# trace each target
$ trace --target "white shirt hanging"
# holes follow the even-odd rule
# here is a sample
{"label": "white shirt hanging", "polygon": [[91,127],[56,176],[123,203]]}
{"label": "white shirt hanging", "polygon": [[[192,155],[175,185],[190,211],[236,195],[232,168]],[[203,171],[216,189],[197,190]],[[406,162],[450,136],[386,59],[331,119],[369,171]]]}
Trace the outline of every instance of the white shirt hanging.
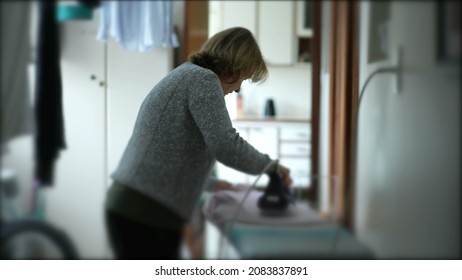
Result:
{"label": "white shirt hanging", "polygon": [[146,52],[158,47],[170,48],[179,46],[177,37],[173,29],[173,2],[169,1],[101,1],[101,8],[100,25],[97,37],[98,40],[107,41],[109,36],[113,36],[126,50],[142,52]]}

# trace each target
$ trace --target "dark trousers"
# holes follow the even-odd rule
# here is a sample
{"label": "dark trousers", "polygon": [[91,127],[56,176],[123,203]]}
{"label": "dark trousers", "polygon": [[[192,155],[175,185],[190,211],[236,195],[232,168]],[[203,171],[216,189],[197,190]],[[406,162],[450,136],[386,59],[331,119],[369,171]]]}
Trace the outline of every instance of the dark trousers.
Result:
{"label": "dark trousers", "polygon": [[106,220],[110,242],[116,259],[147,259],[151,260],[172,259],[180,259],[181,232],[167,229],[153,227],[128,219],[109,210],[106,210]]}

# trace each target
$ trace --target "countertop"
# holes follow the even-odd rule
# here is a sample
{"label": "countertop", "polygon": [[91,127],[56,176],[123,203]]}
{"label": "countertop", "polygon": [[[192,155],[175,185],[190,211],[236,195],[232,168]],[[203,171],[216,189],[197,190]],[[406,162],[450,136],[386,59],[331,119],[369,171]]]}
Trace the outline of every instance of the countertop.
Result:
{"label": "countertop", "polygon": [[272,123],[276,122],[295,123],[311,123],[311,119],[305,119],[290,117],[279,116],[275,117],[257,116],[247,115],[249,116],[238,117],[231,120],[234,122],[267,122]]}

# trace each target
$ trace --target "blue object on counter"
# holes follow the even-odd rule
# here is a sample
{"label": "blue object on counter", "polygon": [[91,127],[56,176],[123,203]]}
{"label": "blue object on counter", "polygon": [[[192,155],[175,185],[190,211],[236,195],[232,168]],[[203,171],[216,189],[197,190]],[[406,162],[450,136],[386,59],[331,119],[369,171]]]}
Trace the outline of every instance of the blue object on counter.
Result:
{"label": "blue object on counter", "polygon": [[276,115],[276,111],[273,99],[267,99],[265,103],[265,107],[264,114],[266,117],[275,117]]}
{"label": "blue object on counter", "polygon": [[60,23],[61,22],[72,20],[88,20],[92,19],[92,8],[86,5],[82,4],[73,5],[67,4],[60,4],[57,6],[56,13],[57,19]]}

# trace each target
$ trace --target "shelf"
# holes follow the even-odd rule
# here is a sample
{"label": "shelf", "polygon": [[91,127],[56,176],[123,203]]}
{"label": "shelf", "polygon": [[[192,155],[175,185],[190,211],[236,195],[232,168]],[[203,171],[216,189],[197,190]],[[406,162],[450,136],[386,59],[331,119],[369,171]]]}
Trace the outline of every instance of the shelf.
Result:
{"label": "shelf", "polygon": [[302,63],[311,63],[312,59],[311,52],[311,38],[298,38],[298,47],[297,58],[297,62]]}

